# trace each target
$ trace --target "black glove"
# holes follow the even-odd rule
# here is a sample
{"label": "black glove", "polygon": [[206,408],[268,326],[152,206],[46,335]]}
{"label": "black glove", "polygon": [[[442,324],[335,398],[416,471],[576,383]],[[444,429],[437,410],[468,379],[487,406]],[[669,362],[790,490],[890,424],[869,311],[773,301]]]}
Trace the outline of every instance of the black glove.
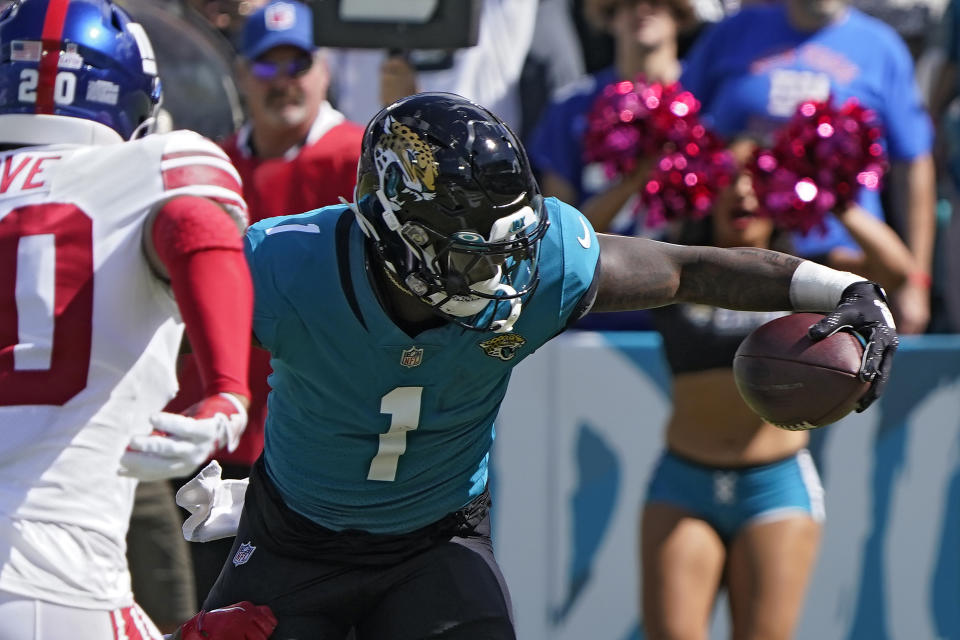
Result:
{"label": "black glove", "polygon": [[856,411],[861,413],[880,396],[888,380],[894,355],[899,343],[894,322],[881,287],[873,282],[863,281],[849,285],[843,292],[839,303],[835,310],[809,329],[809,336],[814,341],[821,340],[843,329],[850,329],[864,338],[866,342],[859,377],[865,381],[872,381],[870,388],[859,401]]}

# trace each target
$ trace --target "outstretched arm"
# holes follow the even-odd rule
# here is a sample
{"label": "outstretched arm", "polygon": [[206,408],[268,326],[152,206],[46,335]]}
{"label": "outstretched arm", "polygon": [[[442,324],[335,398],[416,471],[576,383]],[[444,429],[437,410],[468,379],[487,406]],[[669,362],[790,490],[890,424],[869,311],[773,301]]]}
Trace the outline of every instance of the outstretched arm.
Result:
{"label": "outstretched arm", "polygon": [[857,409],[862,411],[878,397],[887,381],[898,342],[895,326],[880,286],[852,273],[840,271],[775,251],[750,248],[725,248],[674,245],[640,238],[600,235],[600,280],[592,311],[613,311],[656,307],[678,302],[690,302],[741,310],[788,310],[825,312],[826,316],[809,330],[811,339],[820,340],[842,329],[849,329],[863,337],[866,344],[859,377],[873,383]]}
{"label": "outstretched arm", "polygon": [[693,302],[740,310],[791,310],[790,288],[793,275],[802,260],[786,254],[768,250],[749,248],[722,249],[717,247],[675,245],[647,239],[598,234],[601,250],[601,267],[600,284],[592,311],[617,311],[656,307],[678,302]]}

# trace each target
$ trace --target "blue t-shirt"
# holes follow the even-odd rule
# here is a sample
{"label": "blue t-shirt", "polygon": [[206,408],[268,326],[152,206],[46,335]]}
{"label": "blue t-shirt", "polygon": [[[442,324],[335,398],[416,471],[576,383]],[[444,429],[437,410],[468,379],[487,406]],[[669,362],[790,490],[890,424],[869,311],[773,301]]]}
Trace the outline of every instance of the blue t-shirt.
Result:
{"label": "blue t-shirt", "polygon": [[[812,33],[799,31],[790,25],[783,3],[748,6],[712,27],[695,44],[686,61],[681,83],[701,100],[703,117],[717,132],[727,137],[745,133],[765,139],[795,113],[796,105],[807,99],[824,100],[831,94],[838,105],[852,97],[875,112],[884,126],[886,150],[892,160],[909,160],[930,151],[933,137],[932,127],[915,83],[912,57],[899,35],[888,25],[851,7],[843,19]],[[836,245],[856,246],[837,220],[830,216],[827,236],[814,232],[794,241],[800,255],[819,255]],[[859,203],[878,218],[883,215],[878,192],[862,189]]]}
{"label": "blue t-shirt", "polygon": [[579,205],[608,186],[609,182],[599,165],[589,166],[584,163],[583,139],[587,129],[587,116],[594,102],[606,86],[616,81],[617,77],[615,69],[611,67],[595,73],[588,75],[558,90],[544,111],[532,132],[526,146],[532,164],[538,172],[551,172],[563,178],[576,190],[577,198],[573,204]]}
{"label": "blue t-shirt", "polygon": [[[551,172],[563,178],[575,189],[576,199],[572,204],[579,206],[595,195],[608,189],[618,177],[607,175],[601,163],[585,163],[583,140],[588,127],[588,115],[594,103],[605,87],[617,81],[618,77],[615,68],[611,67],[583,77],[558,90],[544,111],[532,132],[526,146],[532,164],[539,173]],[[643,216],[636,216],[637,202],[635,197],[629,199],[611,222],[609,232],[624,235],[657,236],[656,231],[645,227]]]}
{"label": "blue t-shirt", "polygon": [[[537,123],[526,146],[531,163],[539,173],[551,172],[563,178],[575,189],[577,206],[599,193],[609,188],[616,178],[607,176],[601,163],[585,164],[583,140],[588,124],[588,115],[595,101],[605,87],[618,79],[615,68],[611,67],[582,78],[558,90]],[[653,327],[648,310],[590,314],[576,324],[575,328],[589,330],[641,330]],[[622,209],[611,222],[609,232],[624,235],[656,235],[654,231],[645,228],[644,218],[635,216],[636,196],[627,201]]]}
{"label": "blue t-shirt", "polygon": [[289,508],[332,530],[359,529],[376,533],[403,533],[425,526],[462,507],[484,490],[496,416],[514,366],[566,327],[571,314],[593,280],[599,253],[596,235],[578,210],[549,197],[544,205],[551,224],[540,246],[540,284],[526,302],[512,332],[502,334],[467,330],[451,323],[410,336],[395,325],[379,304],[367,276],[366,242],[356,222],[351,219],[345,246],[338,246],[335,229],[342,215],[354,215],[340,204],[301,214],[267,219],[250,226],[244,240],[255,289],[254,333],[272,356],[264,455],[267,472]]}

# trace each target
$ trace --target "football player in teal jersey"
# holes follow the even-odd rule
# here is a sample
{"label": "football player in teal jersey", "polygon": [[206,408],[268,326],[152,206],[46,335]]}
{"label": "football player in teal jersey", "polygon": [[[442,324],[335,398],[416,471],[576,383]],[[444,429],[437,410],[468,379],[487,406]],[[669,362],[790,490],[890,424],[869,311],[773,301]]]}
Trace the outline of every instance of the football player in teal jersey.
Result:
{"label": "football player in teal jersey", "polygon": [[203,609],[245,600],[269,606],[277,617],[277,638],[381,640],[515,638],[509,595],[491,549],[487,479],[494,424],[513,367],[585,313],[655,307],[683,301],[748,310],[817,310],[829,314],[810,330],[817,339],[848,325],[863,335],[868,347],[861,376],[874,382],[863,409],[877,397],[888,375],[897,339],[880,287],[861,278],[769,250],[679,246],[644,239],[596,234],[577,209],[540,194],[524,150],[510,129],[490,111],[453,94],[423,93],[401,99],[375,115],[365,130],[354,202],[257,222],[246,233],[246,249],[255,287],[254,336],[273,356],[264,454],[252,471],[234,548]]}

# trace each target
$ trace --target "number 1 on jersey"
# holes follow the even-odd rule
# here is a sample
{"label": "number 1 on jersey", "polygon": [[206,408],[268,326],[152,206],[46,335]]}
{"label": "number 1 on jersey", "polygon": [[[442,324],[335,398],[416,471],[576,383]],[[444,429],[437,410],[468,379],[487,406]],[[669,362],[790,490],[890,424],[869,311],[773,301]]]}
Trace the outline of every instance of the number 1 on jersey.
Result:
{"label": "number 1 on jersey", "polygon": [[370,463],[367,479],[378,481],[395,481],[399,457],[406,451],[406,432],[417,429],[419,424],[422,387],[397,387],[382,397],[380,412],[391,415],[391,423],[388,431],[379,435],[379,450]]}

